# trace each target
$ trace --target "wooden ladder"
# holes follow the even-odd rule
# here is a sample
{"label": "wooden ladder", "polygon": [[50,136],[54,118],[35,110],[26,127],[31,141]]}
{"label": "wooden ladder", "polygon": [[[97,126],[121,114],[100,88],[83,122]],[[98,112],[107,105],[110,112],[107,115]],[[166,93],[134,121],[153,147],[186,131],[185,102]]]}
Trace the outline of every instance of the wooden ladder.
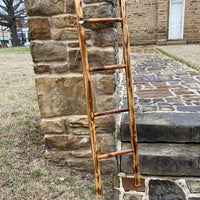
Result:
{"label": "wooden ladder", "polygon": [[[135,187],[140,186],[140,176],[139,163],[138,150],[137,139],[136,124],[134,110],[134,103],[132,81],[131,65],[130,54],[130,47],[128,27],[127,20],[127,15],[126,0],[119,0],[120,8],[120,18],[98,18],[84,19],[83,17],[82,0],[74,0],[75,4],[76,15],[77,23],[79,38],[79,42],[81,54],[82,62],[82,67],[85,90],[87,108],[88,120],[92,152],[94,172],[95,176],[96,190],[98,196],[102,198],[102,193],[101,176],[100,171],[99,160],[102,159],[128,153],[132,153],[133,159],[133,165],[134,177]],[[113,23],[115,22],[121,22],[122,26],[123,40],[124,64],[108,66],[94,67],[89,68],[86,42],[84,24],[95,23]],[[126,83],[128,104],[128,108],[117,109],[101,112],[94,112],[93,106],[90,75],[89,71],[90,72],[94,72],[106,70],[112,70],[114,69],[125,69],[126,77]],[[127,111],[129,114],[129,125],[131,141],[131,149],[99,155],[97,145],[95,123],[95,118],[100,116],[118,113]]]}

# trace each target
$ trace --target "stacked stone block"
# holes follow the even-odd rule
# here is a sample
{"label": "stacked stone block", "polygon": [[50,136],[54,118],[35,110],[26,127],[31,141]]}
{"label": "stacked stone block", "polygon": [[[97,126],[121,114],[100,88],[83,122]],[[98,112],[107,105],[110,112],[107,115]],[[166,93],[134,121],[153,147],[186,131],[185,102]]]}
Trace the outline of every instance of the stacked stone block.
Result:
{"label": "stacked stone block", "polygon": [[[45,145],[46,149],[45,156],[48,162],[54,163],[58,165],[64,165],[82,170],[92,170],[91,153],[85,98],[83,80],[82,76],[81,61],[75,15],[74,4],[74,0],[26,0],[25,3],[28,16],[29,36],[31,40],[31,52],[34,64],[34,69],[36,76],[35,80],[39,106],[41,114],[41,126],[45,139]],[[89,62],[90,66],[96,66],[111,65],[115,64],[115,54],[113,37],[116,32],[114,24],[98,25],[94,25],[86,26],[86,37],[87,41]],[[110,72],[104,72],[92,74],[94,107],[95,111],[103,111],[116,108],[114,94],[115,90],[114,77],[114,71]],[[107,153],[115,150],[115,120],[113,116],[106,116],[96,119],[97,129],[97,136],[99,147],[99,153]],[[115,17],[115,2],[108,0],[84,0],[84,14],[86,18],[93,17]],[[116,168],[116,160],[113,158],[104,161],[104,171],[114,170],[112,167]]]}

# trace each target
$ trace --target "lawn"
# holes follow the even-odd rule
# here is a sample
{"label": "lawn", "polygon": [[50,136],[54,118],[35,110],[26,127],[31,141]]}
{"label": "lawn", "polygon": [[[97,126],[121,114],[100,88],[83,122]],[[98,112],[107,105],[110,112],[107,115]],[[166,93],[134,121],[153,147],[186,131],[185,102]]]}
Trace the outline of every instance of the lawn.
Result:
{"label": "lawn", "polygon": [[30,52],[30,48],[28,47],[11,47],[13,48],[9,47],[11,48],[0,48],[0,54],[5,54],[9,53],[20,54],[29,53]]}
{"label": "lawn", "polygon": [[[66,167],[58,167],[47,164],[43,158],[44,151],[43,136],[40,129],[40,116],[34,84],[34,76],[31,58],[28,48],[21,48],[12,48],[0,49],[0,178],[0,200],[49,200],[53,199],[62,200],[93,200],[97,199],[95,194],[93,174],[82,173]],[[107,176],[103,176],[104,182],[104,199],[112,200],[112,177]]]}

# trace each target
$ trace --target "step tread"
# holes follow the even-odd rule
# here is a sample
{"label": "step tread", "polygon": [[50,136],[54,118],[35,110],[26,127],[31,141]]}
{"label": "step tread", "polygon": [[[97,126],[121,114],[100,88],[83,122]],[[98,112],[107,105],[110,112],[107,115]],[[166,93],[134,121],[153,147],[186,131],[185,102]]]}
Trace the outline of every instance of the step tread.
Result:
{"label": "step tread", "polygon": [[146,155],[159,156],[163,156],[167,157],[167,156],[171,157],[176,156],[190,156],[191,154],[194,155],[198,156],[198,155],[200,152],[200,144],[180,144],[162,143],[140,143],[138,144],[139,148],[139,151],[140,155]]}
{"label": "step tread", "polygon": [[[200,144],[179,144],[157,143],[139,143],[138,146],[139,152],[140,164],[141,174],[156,175],[184,176],[195,176],[200,177]],[[126,154],[121,156],[121,171],[128,173],[132,173],[131,162],[132,162],[132,158],[130,154]],[[122,143],[122,149],[129,148],[131,145],[127,143]]]}

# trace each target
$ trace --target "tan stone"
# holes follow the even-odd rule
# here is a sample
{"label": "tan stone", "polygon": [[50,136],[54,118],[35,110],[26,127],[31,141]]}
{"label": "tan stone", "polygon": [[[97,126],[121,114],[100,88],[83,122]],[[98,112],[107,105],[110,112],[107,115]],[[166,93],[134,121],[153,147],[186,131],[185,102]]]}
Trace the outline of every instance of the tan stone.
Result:
{"label": "tan stone", "polygon": [[98,135],[97,137],[98,143],[98,147],[99,145],[100,149],[99,153],[102,154],[113,152],[117,151],[116,150],[115,138],[114,134],[106,134],[102,135]]}
{"label": "tan stone", "polygon": [[82,75],[80,74],[68,74],[66,75],[58,76],[54,75],[36,78],[36,88],[38,96],[38,99],[40,110],[42,117],[50,117],[70,115],[77,114],[85,114],[86,112],[86,107],[84,91],[83,84]]}
{"label": "tan stone", "polygon": [[106,3],[101,4],[95,5],[96,4],[90,5],[85,5],[83,9],[84,17],[85,18],[97,18],[102,17],[100,18],[114,17],[114,8],[112,4]]}
{"label": "tan stone", "polygon": [[66,120],[66,124],[69,126],[70,130],[71,133],[75,135],[85,135],[89,136],[89,129],[88,124],[87,115],[71,115],[73,116],[68,116]]}
{"label": "tan stone", "polygon": [[42,42],[44,43],[38,42],[32,42],[31,45],[31,51],[32,57],[34,62],[54,61],[55,60],[59,61],[62,60],[66,60],[67,58],[67,54],[66,47],[63,43],[59,42],[55,42],[50,41],[46,42]]}
{"label": "tan stone", "polygon": [[76,48],[79,47],[79,42],[77,41],[68,41],[68,46],[72,48]]}
{"label": "tan stone", "polygon": [[42,133],[45,134],[61,134],[68,133],[68,130],[66,126],[65,125],[65,118],[56,118],[55,120],[55,118],[50,120],[48,119],[42,119],[41,124]]}
{"label": "tan stone", "polygon": [[76,18],[75,20],[74,16],[70,15],[66,15],[62,16],[53,16],[52,19],[52,26],[57,29],[62,29],[68,27],[76,27]]}
{"label": "tan stone", "polygon": [[[69,157],[69,152],[63,151],[48,151],[46,150],[45,154],[45,158],[47,162],[48,163],[52,163],[61,166],[65,166],[75,169],[73,170],[83,171],[87,172],[94,173],[92,160],[91,156],[90,158],[73,158]],[[116,174],[117,172],[117,163],[116,158],[112,158],[108,159],[100,160],[100,164],[101,174],[105,174],[110,173],[110,175],[112,174]]]}
{"label": "tan stone", "polygon": [[109,46],[113,46],[114,44],[114,36],[115,38],[114,34],[115,30],[112,28],[108,28],[106,29],[102,29],[95,31],[94,32],[94,45],[97,46],[104,47]]}
{"label": "tan stone", "polygon": [[111,157],[113,158],[105,159],[100,160],[100,166],[101,174],[105,174],[114,175],[115,173],[115,176],[118,172],[117,165],[117,159],[115,157]]}
{"label": "tan stone", "polygon": [[50,73],[59,73],[68,72],[68,63],[64,62],[60,61],[62,62],[53,62],[46,64],[48,63],[43,64],[41,63],[34,65],[34,72],[37,74]]}
{"label": "tan stone", "polygon": [[123,198],[125,200],[142,200],[142,196],[137,194],[125,194]]}
{"label": "tan stone", "polygon": [[55,135],[53,136],[46,136],[45,139],[45,146],[47,150],[55,150],[70,151],[79,150],[83,151],[86,149],[90,148],[90,141],[89,137],[83,136],[64,135]]}
{"label": "tan stone", "polygon": [[71,49],[73,50],[69,50],[68,54],[69,56],[69,70],[72,72],[82,72],[82,68],[81,67],[82,63],[81,62],[81,58],[80,51],[76,49]]}
{"label": "tan stone", "polygon": [[25,0],[25,4],[27,13],[29,16],[47,16],[51,15],[64,13],[64,0],[31,0]]}
{"label": "tan stone", "polygon": [[[69,154],[69,152],[63,151],[58,151],[46,150],[44,155],[47,163],[52,163],[59,166],[66,166],[75,170],[87,172],[94,174],[92,158],[86,157],[79,158],[71,157]],[[115,174],[118,172],[117,169],[117,161],[115,157],[112,158],[100,160],[100,164],[101,174],[107,174],[109,173],[110,175]]]}
{"label": "tan stone", "polygon": [[81,150],[83,149],[76,151],[78,150],[74,151],[72,151],[68,154],[71,156],[75,158],[91,158],[92,157],[91,148],[90,146],[88,149]]}
{"label": "tan stone", "polygon": [[41,64],[39,65],[34,65],[34,72],[37,74],[41,74],[46,72],[50,72],[50,66],[47,64]]}
{"label": "tan stone", "polygon": [[[69,27],[71,28],[60,29],[56,29],[54,32],[54,39],[57,40],[78,40],[78,35],[77,28],[73,28]],[[91,38],[91,31],[89,30],[85,30],[86,37],[86,41],[87,40]],[[79,46],[78,44],[77,48]]]}
{"label": "tan stone", "polygon": [[63,61],[59,62],[58,61],[56,62],[51,62],[50,67],[51,70],[50,73],[61,73],[68,72],[68,63],[64,61],[63,63]]}
{"label": "tan stone", "polygon": [[108,48],[104,49],[104,48],[99,49],[101,48],[96,49],[88,48],[88,52],[89,62],[91,67],[97,66],[114,65],[114,49],[112,48]]}
{"label": "tan stone", "polygon": [[[70,133],[74,134],[75,135],[89,135],[88,119],[87,115],[74,115],[70,116],[67,116],[66,122],[70,129]],[[97,134],[110,134],[114,132],[115,130],[115,124],[114,117],[112,116],[103,116],[95,119],[96,129]]]}
{"label": "tan stone", "polygon": [[49,20],[48,18],[30,18],[28,19],[29,35],[29,39],[33,40],[38,39],[42,40],[51,39],[50,27]]}
{"label": "tan stone", "polygon": [[[110,3],[107,3],[103,2],[99,4],[91,4],[93,5],[88,4],[84,6],[83,10],[84,18],[106,18],[115,17],[115,12],[113,4],[113,1],[110,1]],[[114,23],[95,23],[93,24],[86,24],[85,27],[88,28],[95,30],[99,30],[110,27],[114,27]],[[97,1],[100,2],[102,1]]]}
{"label": "tan stone", "polygon": [[78,40],[78,36],[77,29],[70,28],[70,29],[68,28],[66,29],[56,29],[54,32],[54,39],[57,40]]}
{"label": "tan stone", "polygon": [[84,3],[97,3],[104,2],[108,2],[112,3],[114,1],[112,0],[84,0]]}
{"label": "tan stone", "polygon": [[115,89],[114,76],[112,75],[103,75],[98,79],[97,88],[99,94],[113,94]]}
{"label": "tan stone", "polygon": [[[45,134],[65,134],[84,135],[89,136],[88,118],[87,115],[69,115],[65,117],[61,117],[46,119],[42,119],[41,123],[42,133]],[[110,115],[112,116],[105,116],[99,117],[95,119],[96,129],[97,134],[110,134],[114,133],[115,129],[115,121],[114,116]]]}
{"label": "tan stone", "polygon": [[[96,66],[113,65],[114,63],[114,52],[113,48],[107,48],[106,50],[102,48],[103,49],[98,49],[88,48],[88,54],[89,66],[92,67]],[[69,50],[69,68],[71,72],[80,72],[82,71],[81,66],[81,58],[80,51],[76,49],[73,49]]]}
{"label": "tan stone", "polygon": [[108,116],[102,116],[95,119],[96,126],[96,130],[97,134],[110,134],[114,133],[115,129],[115,120],[114,116],[110,115]]}
{"label": "tan stone", "polygon": [[66,13],[75,13],[74,4],[74,0],[67,0],[66,3]]}
{"label": "tan stone", "polygon": [[114,96],[110,95],[100,95],[96,101],[97,106],[98,104],[98,108],[99,110],[97,111],[104,111],[116,109],[116,104]]}
{"label": "tan stone", "polygon": [[83,171],[93,173],[93,168],[92,159],[91,155],[90,157],[80,157],[82,158],[72,157],[70,156],[70,152],[57,150],[46,150],[44,156],[47,163],[52,163],[55,165],[62,166],[66,166],[74,169],[75,170]]}

